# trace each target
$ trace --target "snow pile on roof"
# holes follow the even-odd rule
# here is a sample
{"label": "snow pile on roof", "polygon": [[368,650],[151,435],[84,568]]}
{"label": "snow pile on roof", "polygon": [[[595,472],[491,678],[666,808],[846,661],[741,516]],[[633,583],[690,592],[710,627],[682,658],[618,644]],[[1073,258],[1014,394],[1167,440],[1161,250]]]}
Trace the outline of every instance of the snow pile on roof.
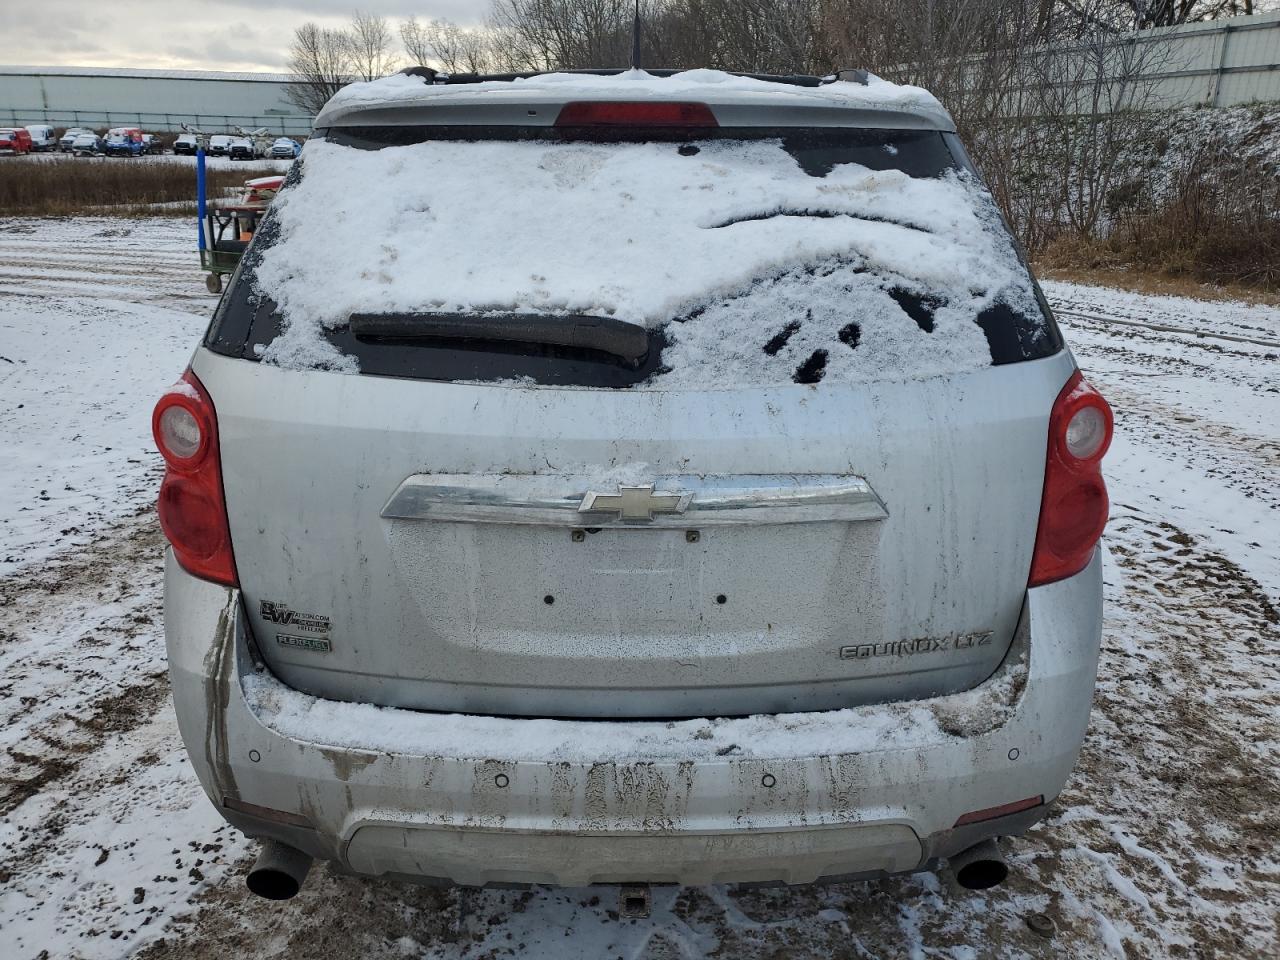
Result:
{"label": "snow pile on roof", "polygon": [[[985,336],[973,320],[999,299],[1035,312],[1029,277],[997,220],[990,197],[964,174],[925,179],[848,163],[836,165],[826,177],[810,176],[778,140],[707,140],[693,154],[673,143],[431,142],[366,151],[314,139],[305,146],[303,177],[274,201],[280,238],[264,250],[256,275],[257,291],[277,303],[287,329],[267,349],[263,358],[286,366],[352,368],[321,336],[321,328],[343,326],[352,313],[457,312],[527,312],[607,315],[650,327],[668,325],[667,386],[789,382],[798,364],[825,349],[828,378],[858,380],[927,376],[974,369],[992,362]],[[937,304],[931,331],[918,324],[890,295],[900,290]],[[800,328],[771,355],[761,348],[789,324]]]}
{"label": "snow pile on roof", "polygon": [[574,99],[687,100],[710,103],[747,101],[764,104],[814,104],[918,113],[946,121],[948,114],[934,95],[919,87],[896,84],[871,75],[866,84],[839,81],[812,88],[767,81],[706,69],[696,69],[661,78],[638,69],[610,75],[563,73],[462,85],[431,84],[423,77],[398,74],[369,82],[353,83],[337,91],[317,116],[317,128],[327,125],[329,119],[353,108],[441,101],[492,102],[534,102],[544,99],[563,101]]}

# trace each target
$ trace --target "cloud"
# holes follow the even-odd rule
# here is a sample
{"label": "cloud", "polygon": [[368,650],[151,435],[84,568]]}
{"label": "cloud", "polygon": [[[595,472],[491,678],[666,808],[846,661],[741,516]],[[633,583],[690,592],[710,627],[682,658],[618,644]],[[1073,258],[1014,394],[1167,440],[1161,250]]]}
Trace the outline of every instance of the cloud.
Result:
{"label": "cloud", "polygon": [[43,0],[23,3],[0,1],[0,32],[6,39],[4,62],[43,66],[95,66],[280,72],[284,70],[294,29],[309,20],[331,27],[343,25],[356,8],[398,19],[413,15],[421,18],[446,17],[460,23],[480,23],[489,7],[487,0],[221,0],[207,0],[201,3],[175,3],[170,0],[113,0],[109,5],[96,0]]}
{"label": "cloud", "polygon": [[489,5],[481,0],[401,0],[385,0],[381,2],[369,2],[365,0],[247,0],[213,0],[217,5],[246,7],[258,11],[270,9],[295,13],[301,21],[319,16],[346,18],[355,8],[393,18],[406,18],[413,15],[421,18],[444,17],[459,23],[477,23],[483,20]]}

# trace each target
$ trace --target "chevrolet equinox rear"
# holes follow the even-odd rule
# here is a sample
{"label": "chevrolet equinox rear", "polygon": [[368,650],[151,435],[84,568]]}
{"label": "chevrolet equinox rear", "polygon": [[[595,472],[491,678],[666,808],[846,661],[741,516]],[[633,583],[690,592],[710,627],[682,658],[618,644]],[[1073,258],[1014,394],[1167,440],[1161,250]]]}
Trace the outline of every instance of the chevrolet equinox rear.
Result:
{"label": "chevrolet equinox rear", "polygon": [[356,874],[467,884],[805,882],[933,869],[947,859],[962,885],[987,887],[1005,876],[994,837],[1019,834],[1043,816],[1071,772],[1088,722],[1102,623],[1099,539],[1109,507],[1099,465],[1112,434],[1109,406],[1081,377],[1037,286],[940,105],[927,93],[858,73],[780,80],[701,71],[446,78],[418,70],[342,90],[330,103],[238,269],[186,374],[157,404],[153,427],[167,466],[158,508],[168,541],[165,629],[179,727],[202,785],[225,819],[265,845],[249,886],[268,897],[291,896],[316,857]]}

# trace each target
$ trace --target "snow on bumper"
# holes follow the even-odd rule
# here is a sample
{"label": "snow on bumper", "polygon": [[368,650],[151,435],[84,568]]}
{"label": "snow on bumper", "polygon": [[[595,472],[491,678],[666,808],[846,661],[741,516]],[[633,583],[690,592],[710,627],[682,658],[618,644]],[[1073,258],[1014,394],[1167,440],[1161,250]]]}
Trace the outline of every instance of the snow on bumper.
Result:
{"label": "snow on bumper", "polygon": [[1038,795],[1055,798],[1073,767],[1089,716],[1101,628],[1101,561],[1071,579],[1029,591],[1018,637],[1002,670],[975,690],[932,700],[820,713],[667,723],[528,720],[429,714],[318,700],[287,688],[257,666],[237,592],[192,578],[169,557],[166,572],[166,637],[180,730],[203,787],[227,819],[251,835],[280,839],[356,872],[447,879],[462,883],[536,882],[566,885],[626,881],[699,883],[757,881],[807,882],[824,877],[914,870],[990,835],[1024,827],[1040,812],[953,830],[960,815]]}

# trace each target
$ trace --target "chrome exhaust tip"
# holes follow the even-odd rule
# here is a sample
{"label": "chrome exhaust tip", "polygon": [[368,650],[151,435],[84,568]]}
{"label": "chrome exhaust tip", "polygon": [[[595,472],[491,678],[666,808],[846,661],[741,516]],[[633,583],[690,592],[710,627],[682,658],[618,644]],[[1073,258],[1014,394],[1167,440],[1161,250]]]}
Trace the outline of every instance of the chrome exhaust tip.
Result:
{"label": "chrome exhaust tip", "polygon": [[258,857],[246,878],[247,887],[253,893],[266,899],[278,901],[292,899],[299,891],[313,862],[310,856],[294,848],[272,840],[264,841]]}
{"label": "chrome exhaust tip", "polygon": [[994,839],[987,839],[955,855],[948,858],[949,867],[957,883],[966,890],[986,890],[999,885],[1007,879],[1009,872],[1008,866]]}

